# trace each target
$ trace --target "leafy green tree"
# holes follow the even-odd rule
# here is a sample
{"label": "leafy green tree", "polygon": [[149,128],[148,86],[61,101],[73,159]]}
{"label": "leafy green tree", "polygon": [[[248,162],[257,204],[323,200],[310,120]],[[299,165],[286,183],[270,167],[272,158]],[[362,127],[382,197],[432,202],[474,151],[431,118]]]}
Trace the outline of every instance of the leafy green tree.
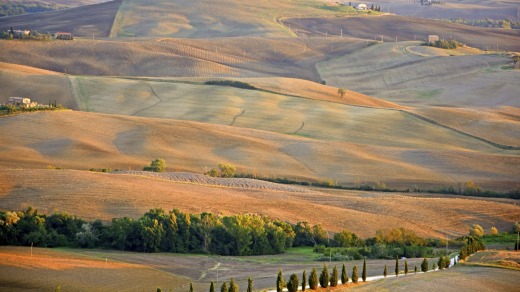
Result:
{"label": "leafy green tree", "polygon": [[395,269],[395,273],[396,277],[398,276],[399,272],[399,263],[398,258],[396,255]]}
{"label": "leafy green tree", "polygon": [[366,257],[364,257],[363,267],[362,272],[362,278],[363,282],[366,282],[367,273],[366,262]]}
{"label": "leafy green tree", "polygon": [[333,271],[330,277],[330,286],[332,287],[336,287],[338,283],[338,271],[336,266],[334,266]]}
{"label": "leafy green tree", "polygon": [[342,284],[346,284],[348,281],[348,276],[346,270],[345,264],[344,263],[342,267],[341,280]]}
{"label": "leafy green tree", "polygon": [[425,258],[424,258],[421,265],[421,271],[424,272],[428,272],[429,266],[428,260]]}
{"label": "leafy green tree", "polygon": [[302,291],[305,291],[307,283],[307,279],[306,272],[304,269],[302,277]]}
{"label": "leafy green tree", "polygon": [[209,292],[215,292],[215,288],[214,283],[215,282],[211,281]]}
{"label": "leafy green tree", "polygon": [[222,286],[221,287],[221,292],[228,292],[228,288],[226,282],[223,282]]}
{"label": "leafy green tree", "polygon": [[344,229],[344,230],[334,235],[334,241],[339,245],[337,246],[344,247],[363,246],[364,243],[362,239],[358,238],[356,234],[346,229]]}
{"label": "leafy green tree", "polygon": [[384,274],[383,272],[385,278],[386,278],[388,274],[387,265],[385,264],[384,270]]}
{"label": "leafy green tree", "polygon": [[142,169],[145,171],[158,172],[164,172],[165,170],[166,164],[164,159],[159,159],[161,158],[153,160],[152,161],[150,165],[151,166],[146,166]]}
{"label": "leafy green tree", "polygon": [[314,267],[309,278],[309,285],[310,289],[315,290],[317,289],[318,283],[318,276],[315,268]]}
{"label": "leafy green tree", "polygon": [[405,260],[405,263],[404,272],[406,276],[408,273],[408,265],[407,260]]}
{"label": "leafy green tree", "polygon": [[298,290],[299,280],[297,275],[296,274],[292,274],[290,277],[289,281],[287,284],[287,288],[289,292],[295,292]]}
{"label": "leafy green tree", "polygon": [[329,274],[327,266],[324,263],[324,266],[320,275],[319,280],[320,286],[324,288],[327,288],[329,283]]}
{"label": "leafy green tree", "polygon": [[358,283],[358,271],[357,266],[354,265],[352,273],[352,282],[354,283]]}
{"label": "leafy green tree", "polygon": [[286,285],[285,281],[283,277],[282,272],[283,271],[279,270],[276,282],[276,288],[277,292],[282,292],[283,289]]}
{"label": "leafy green tree", "polygon": [[237,283],[235,282],[233,278],[231,278],[228,290],[228,292],[239,292],[239,287]]}
{"label": "leafy green tree", "polygon": [[248,285],[247,292],[253,292],[253,281],[251,277],[249,277],[248,280]]}

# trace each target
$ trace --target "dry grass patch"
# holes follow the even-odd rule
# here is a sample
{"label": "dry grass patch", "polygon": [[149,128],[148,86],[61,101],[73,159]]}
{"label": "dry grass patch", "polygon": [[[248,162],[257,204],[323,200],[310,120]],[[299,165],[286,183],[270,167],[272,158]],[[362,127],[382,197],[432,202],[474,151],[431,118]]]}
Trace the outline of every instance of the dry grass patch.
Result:
{"label": "dry grass patch", "polygon": [[[350,191],[312,190],[253,181],[229,179],[199,178],[195,175],[193,179],[177,178],[173,175],[166,177],[147,177],[137,174],[114,174],[67,170],[11,170],[0,170],[1,185],[0,202],[3,208],[10,210],[22,210],[32,206],[47,214],[59,211],[64,211],[88,220],[100,219],[107,222],[116,217],[127,217],[137,218],[152,208],[162,208],[167,211],[177,208],[185,212],[195,213],[210,212],[224,215],[250,213],[255,213],[290,222],[308,221],[312,224],[322,223],[326,229],[336,232],[348,228],[362,237],[372,237],[380,227],[393,228],[402,227],[410,229],[425,237],[461,236],[468,233],[469,225],[478,223],[485,228],[495,226],[500,229],[506,229],[516,220],[520,211],[514,200],[484,199],[464,197],[423,195]],[[225,179],[225,183],[214,182]]]}
{"label": "dry grass patch", "polygon": [[508,70],[501,67],[511,65],[511,59],[505,56],[495,55],[468,55],[444,57],[423,57],[406,50],[418,42],[399,42],[397,43],[381,43],[335,59],[317,64],[318,71],[323,79],[327,80],[329,85],[340,87],[344,87],[403,105],[415,107],[432,106],[486,107],[493,106],[520,106],[519,100],[516,96],[515,88],[519,86],[520,74],[519,70]]}
{"label": "dry grass patch", "polygon": [[489,108],[458,108],[432,107],[415,110],[414,112],[443,124],[472,135],[486,139],[504,145],[520,147],[520,109],[516,107],[505,107]]}
{"label": "dry grass patch", "polygon": [[158,287],[173,287],[178,291],[186,288],[189,283],[188,279],[153,269],[145,265],[124,262],[111,259],[99,258],[81,255],[67,251],[50,249],[34,248],[31,256],[30,247],[0,247],[0,255],[2,259],[0,263],[0,288],[12,291],[35,290],[54,290],[58,285],[63,290],[86,291],[105,291],[109,290],[128,291],[142,290],[147,291],[154,290]]}

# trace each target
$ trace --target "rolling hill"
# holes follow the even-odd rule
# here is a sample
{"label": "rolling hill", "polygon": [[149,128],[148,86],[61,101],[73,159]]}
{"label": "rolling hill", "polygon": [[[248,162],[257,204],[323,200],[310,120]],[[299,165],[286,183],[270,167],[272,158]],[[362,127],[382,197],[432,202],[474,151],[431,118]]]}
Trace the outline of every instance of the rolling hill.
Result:
{"label": "rolling hill", "polygon": [[[75,36],[93,37],[108,37],[116,14],[122,1],[116,0],[109,2],[84,6],[63,10],[44,13],[30,14],[7,17],[0,17],[0,31],[6,31],[12,27],[16,29],[36,30],[41,33],[53,33],[61,31],[70,32]],[[67,5],[69,1],[64,1]],[[60,1],[51,1],[55,3]]]}

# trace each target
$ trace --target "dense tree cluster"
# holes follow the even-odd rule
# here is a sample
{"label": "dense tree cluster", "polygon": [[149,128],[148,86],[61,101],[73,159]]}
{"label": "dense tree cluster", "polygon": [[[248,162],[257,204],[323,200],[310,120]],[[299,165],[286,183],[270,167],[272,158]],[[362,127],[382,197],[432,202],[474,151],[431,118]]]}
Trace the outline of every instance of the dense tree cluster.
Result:
{"label": "dense tree cluster", "polygon": [[486,249],[480,237],[468,236],[466,239],[467,244],[461,248],[459,255],[460,260],[465,260],[471,255],[477,252],[478,251]]}
{"label": "dense tree cluster", "polygon": [[0,211],[0,245],[28,245],[32,243],[36,246],[49,247],[65,246],[82,247],[104,247],[131,251],[154,252],[158,251],[182,253],[193,252],[204,252],[222,255],[253,255],[282,253],[287,248],[292,246],[295,235],[292,225],[285,222],[273,220],[264,216],[254,215],[216,216],[212,213],[192,214],[183,213],[178,210],[166,212],[161,209],[153,209],[146,213],[138,219],[126,218],[114,218],[109,226],[103,225],[101,221],[88,222],[66,213],[58,213],[48,216],[38,213],[36,209],[29,208],[23,212]]}

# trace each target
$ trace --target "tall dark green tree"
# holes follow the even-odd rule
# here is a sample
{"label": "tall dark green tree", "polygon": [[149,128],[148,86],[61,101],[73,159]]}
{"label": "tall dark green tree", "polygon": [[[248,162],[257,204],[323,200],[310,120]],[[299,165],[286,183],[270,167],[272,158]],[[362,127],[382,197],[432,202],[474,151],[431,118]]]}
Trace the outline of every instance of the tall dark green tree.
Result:
{"label": "tall dark green tree", "polygon": [[296,274],[292,274],[287,284],[287,288],[289,292],[297,292],[299,283],[299,280]]}
{"label": "tall dark green tree", "polygon": [[386,278],[388,274],[387,266],[385,263],[384,272],[384,277]]}
{"label": "tall dark green tree", "polygon": [[338,271],[336,266],[334,266],[333,271],[330,277],[330,286],[332,287],[336,287],[338,283]]}
{"label": "tall dark green tree", "polygon": [[421,265],[421,271],[424,272],[428,272],[429,266],[428,260],[425,258],[424,258]]}
{"label": "tall dark green tree", "polygon": [[346,284],[347,283],[349,278],[348,277],[346,270],[345,264],[343,264],[342,269],[341,280],[342,284]]}
{"label": "tall dark green tree", "polygon": [[366,257],[364,257],[363,267],[362,272],[362,278],[363,282],[366,282],[367,273],[366,262]]}
{"label": "tall dark green tree", "polygon": [[406,259],[405,261],[404,272],[406,276],[408,273],[408,264]]}
{"label": "tall dark green tree", "polygon": [[415,265],[414,268],[414,273],[416,274],[418,270],[417,267],[417,265]]}
{"label": "tall dark green tree", "polygon": [[302,291],[305,291],[307,283],[306,271],[304,269],[302,277]]}
{"label": "tall dark green tree", "polygon": [[228,292],[239,292],[239,288],[238,284],[234,281],[234,278],[231,278],[228,290]]}
{"label": "tall dark green tree", "polygon": [[315,268],[314,267],[310,275],[309,280],[309,285],[310,289],[315,290],[317,289],[318,283],[318,276]]}
{"label": "tall dark green tree", "polygon": [[228,288],[226,282],[223,282],[222,286],[221,287],[221,292],[228,292]]}
{"label": "tall dark green tree", "polygon": [[253,292],[253,281],[251,277],[249,277],[248,280],[248,285],[247,292]]}
{"label": "tall dark green tree", "polygon": [[286,284],[281,270],[279,270],[276,282],[276,288],[277,292],[282,292],[282,291]]}
{"label": "tall dark green tree", "polygon": [[396,277],[398,276],[399,272],[399,265],[398,256],[396,256],[395,269],[395,273]]}
{"label": "tall dark green tree", "polygon": [[215,282],[211,281],[209,292],[215,292],[215,288],[214,283]]}
{"label": "tall dark green tree", "polygon": [[358,271],[357,266],[355,266],[353,267],[352,276],[352,282],[354,283],[358,283]]}
{"label": "tall dark green tree", "polygon": [[319,278],[319,282],[321,287],[326,288],[328,287],[329,281],[329,274],[327,266],[324,263],[324,266]]}
{"label": "tall dark green tree", "polygon": [[194,283],[190,282],[190,286],[189,291],[191,292],[195,291],[193,289],[193,284]]}

